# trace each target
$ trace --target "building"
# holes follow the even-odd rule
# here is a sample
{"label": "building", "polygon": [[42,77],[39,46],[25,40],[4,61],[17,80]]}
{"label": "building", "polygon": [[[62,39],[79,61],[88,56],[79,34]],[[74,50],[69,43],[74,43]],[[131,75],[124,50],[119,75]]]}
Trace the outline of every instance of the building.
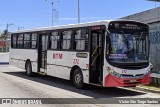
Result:
{"label": "building", "polygon": [[149,30],[150,28],[149,32],[151,33],[149,33],[150,43],[150,60],[154,67],[153,70],[156,71],[160,71],[160,7],[159,7],[157,8],[156,8],[142,12],[131,15],[121,18],[122,19],[134,20],[146,23],[149,25]]}

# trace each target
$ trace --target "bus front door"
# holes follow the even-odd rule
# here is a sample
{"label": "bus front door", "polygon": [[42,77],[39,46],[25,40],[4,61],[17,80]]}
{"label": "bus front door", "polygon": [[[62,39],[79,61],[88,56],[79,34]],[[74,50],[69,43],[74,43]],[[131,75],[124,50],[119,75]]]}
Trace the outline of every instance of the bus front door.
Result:
{"label": "bus front door", "polygon": [[38,63],[39,61],[38,65],[39,63],[38,69],[39,67],[39,72],[46,73],[47,65],[47,54],[48,40],[48,35],[43,35],[45,34],[39,36],[39,50],[38,54],[39,52],[38,57]]}
{"label": "bus front door", "polygon": [[103,66],[103,56],[104,48],[103,50],[104,44],[103,40],[104,31],[102,30],[94,30],[96,31],[91,31],[91,38],[90,53],[90,74],[89,72],[90,76],[90,83],[97,84],[101,85],[102,83]]}

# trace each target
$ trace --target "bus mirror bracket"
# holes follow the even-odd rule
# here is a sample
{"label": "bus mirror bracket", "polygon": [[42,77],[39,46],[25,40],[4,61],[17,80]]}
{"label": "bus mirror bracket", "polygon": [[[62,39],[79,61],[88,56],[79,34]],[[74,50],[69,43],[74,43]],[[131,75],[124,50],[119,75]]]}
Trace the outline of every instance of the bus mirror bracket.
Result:
{"label": "bus mirror bracket", "polygon": [[107,33],[107,36],[109,34],[110,36],[110,32],[106,29]]}

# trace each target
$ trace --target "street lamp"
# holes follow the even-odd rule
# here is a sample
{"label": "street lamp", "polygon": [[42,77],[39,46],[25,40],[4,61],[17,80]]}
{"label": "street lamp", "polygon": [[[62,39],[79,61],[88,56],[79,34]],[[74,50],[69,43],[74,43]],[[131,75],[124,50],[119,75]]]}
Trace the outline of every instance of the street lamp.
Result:
{"label": "street lamp", "polygon": [[52,2],[52,27],[53,25],[53,6],[54,2]]}
{"label": "street lamp", "polygon": [[[53,12],[57,12],[56,8],[55,10],[54,7],[54,0],[52,1],[52,27],[53,25],[54,20],[53,19],[54,19],[54,15]],[[59,2],[61,1],[56,1]]]}
{"label": "street lamp", "polygon": [[[59,12],[55,9],[54,8],[54,0],[52,0],[51,5],[52,3],[52,12],[51,10],[52,14],[52,27],[53,25],[54,20],[53,22],[54,15],[53,12],[57,12],[57,13]],[[55,1],[59,2],[61,1],[57,0]],[[48,1],[46,0],[45,0],[46,2]]]}

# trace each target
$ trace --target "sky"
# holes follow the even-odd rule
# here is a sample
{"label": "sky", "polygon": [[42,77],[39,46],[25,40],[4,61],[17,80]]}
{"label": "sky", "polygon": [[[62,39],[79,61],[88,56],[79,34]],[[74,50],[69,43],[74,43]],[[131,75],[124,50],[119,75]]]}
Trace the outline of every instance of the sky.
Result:
{"label": "sky", "polygon": [[[47,27],[52,26],[52,2],[54,2],[53,6],[54,10],[58,11],[59,15],[55,14],[55,11],[54,14],[54,21],[53,25],[55,26],[62,25],[71,24],[75,24],[79,21],[77,21],[78,11],[78,0],[0,0],[0,32],[1,32],[5,29],[7,24],[13,24],[15,25],[10,25],[8,30],[11,32],[20,29],[29,29],[43,27]],[[153,2],[145,0],[80,0],[80,17],[81,23],[86,22],[101,20],[112,20],[116,19],[133,14],[147,10],[154,8],[155,8],[155,2]],[[157,3],[156,6],[159,7],[160,3]]]}

